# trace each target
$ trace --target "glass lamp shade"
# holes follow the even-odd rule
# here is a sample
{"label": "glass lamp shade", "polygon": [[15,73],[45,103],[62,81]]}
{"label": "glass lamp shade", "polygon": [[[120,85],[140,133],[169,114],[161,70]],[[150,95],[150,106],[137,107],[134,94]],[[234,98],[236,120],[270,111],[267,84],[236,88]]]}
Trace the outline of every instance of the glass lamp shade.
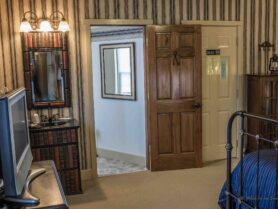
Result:
{"label": "glass lamp shade", "polygon": [[39,30],[43,32],[46,32],[53,31],[53,27],[52,29],[50,22],[46,19],[45,19],[41,21]]}
{"label": "glass lamp shade", "polygon": [[63,20],[60,21],[58,28],[59,31],[65,32],[69,31],[69,26],[67,22],[63,19]]}
{"label": "glass lamp shade", "polygon": [[23,20],[22,21],[20,25],[20,32],[28,32],[32,31],[32,28],[30,23],[25,19]]}

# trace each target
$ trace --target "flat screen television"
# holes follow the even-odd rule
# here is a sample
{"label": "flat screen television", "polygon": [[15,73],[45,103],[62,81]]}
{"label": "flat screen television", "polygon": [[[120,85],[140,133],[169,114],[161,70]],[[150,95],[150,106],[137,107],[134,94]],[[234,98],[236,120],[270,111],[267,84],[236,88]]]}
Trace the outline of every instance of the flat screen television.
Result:
{"label": "flat screen television", "polygon": [[[4,184],[4,193],[5,197],[12,198],[20,200],[24,187],[26,187],[26,183],[30,184],[29,183],[28,179],[30,175],[30,171],[32,160],[32,155],[30,146],[28,122],[27,112],[26,95],[24,87],[13,91],[0,97],[0,150],[1,164],[0,168],[1,178]],[[27,189],[29,192],[29,184]],[[24,202],[23,200],[18,202]]]}

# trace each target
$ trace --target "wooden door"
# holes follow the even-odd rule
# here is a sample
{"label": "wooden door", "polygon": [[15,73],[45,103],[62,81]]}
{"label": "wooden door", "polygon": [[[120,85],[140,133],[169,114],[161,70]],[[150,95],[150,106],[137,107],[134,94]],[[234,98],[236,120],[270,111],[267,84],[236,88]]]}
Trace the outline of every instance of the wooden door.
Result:
{"label": "wooden door", "polygon": [[162,170],[179,169],[195,167],[200,167],[202,163],[201,102],[201,34],[199,26],[147,26],[147,55],[146,59],[148,64],[147,76],[148,86],[148,126],[150,170]]}
{"label": "wooden door", "polygon": [[[237,86],[237,27],[206,26],[202,26],[202,72],[202,107],[203,147],[203,161],[212,161],[226,158],[226,151],[225,147],[227,138],[226,131],[229,117],[237,110],[237,95],[236,97]],[[236,145],[237,130],[236,132],[237,125],[233,126],[233,144]],[[219,50],[218,55],[207,55],[207,50],[211,50],[213,49]],[[233,151],[233,156],[236,156],[236,147]]]}

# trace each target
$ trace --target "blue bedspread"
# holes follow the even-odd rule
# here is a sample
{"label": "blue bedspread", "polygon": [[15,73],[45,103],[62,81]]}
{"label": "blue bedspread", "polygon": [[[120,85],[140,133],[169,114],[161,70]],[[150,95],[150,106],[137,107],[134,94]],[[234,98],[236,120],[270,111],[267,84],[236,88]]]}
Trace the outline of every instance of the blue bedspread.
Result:
{"label": "blue bedspread", "polygon": [[[276,167],[277,161],[276,163],[277,150],[260,150],[259,177],[259,195],[260,199],[259,202],[258,209],[278,209],[278,204],[276,178],[277,169]],[[253,152],[245,156],[243,160],[243,182],[243,197],[250,205],[255,206],[256,192],[256,182],[257,156],[257,152]],[[238,164],[232,173],[232,192],[238,196],[239,196],[240,172],[240,164]],[[224,184],[219,197],[219,206],[223,209],[225,209],[226,199],[225,190],[226,192],[226,184]],[[233,209],[240,209],[239,204],[232,198]],[[242,206],[242,209],[247,209],[247,207]]]}

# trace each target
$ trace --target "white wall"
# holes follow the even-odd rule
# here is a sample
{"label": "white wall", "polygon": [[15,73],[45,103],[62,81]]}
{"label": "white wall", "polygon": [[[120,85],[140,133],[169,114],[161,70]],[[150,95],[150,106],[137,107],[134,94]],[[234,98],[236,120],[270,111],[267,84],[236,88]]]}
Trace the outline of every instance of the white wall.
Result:
{"label": "white wall", "polygon": [[[147,156],[146,155],[145,120],[144,83],[144,73],[143,44],[144,46],[143,38],[138,38],[126,39],[121,40],[92,42],[93,56],[93,83],[95,122],[96,138],[97,148],[130,154],[143,157]],[[105,99],[101,98],[101,84],[100,63],[99,44],[120,43],[125,42],[135,42],[135,58],[136,90],[136,101],[109,99]]]}

